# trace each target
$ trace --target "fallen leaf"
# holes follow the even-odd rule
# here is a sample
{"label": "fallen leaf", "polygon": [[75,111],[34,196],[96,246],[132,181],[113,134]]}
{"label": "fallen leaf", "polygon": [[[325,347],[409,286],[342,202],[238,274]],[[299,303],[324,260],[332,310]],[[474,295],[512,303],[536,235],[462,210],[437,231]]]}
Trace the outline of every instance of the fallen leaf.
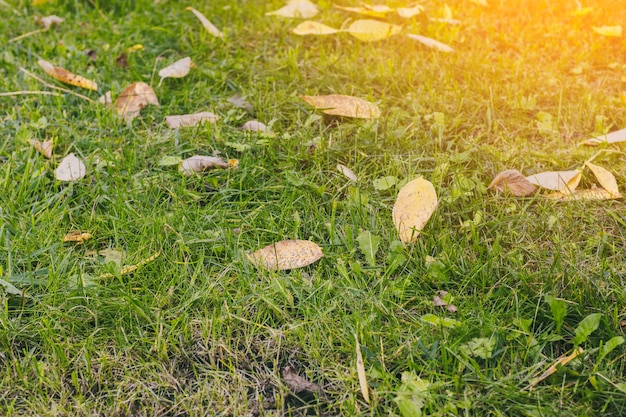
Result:
{"label": "fallen leaf", "polygon": [[54,15],[49,15],[36,20],[36,22],[42,25],[45,32],[46,31],[50,29],[50,27],[58,25],[64,21],[64,19],[58,16]]}
{"label": "fallen leaf", "polygon": [[90,233],[76,230],[74,230],[66,234],[63,238],[63,242],[74,242],[80,244],[81,244],[90,239],[92,236]]}
{"label": "fallen leaf", "polygon": [[311,21],[306,21],[301,23],[291,31],[295,34],[300,36],[311,35],[325,35],[334,34],[339,32],[339,30],[333,28],[323,24],[317,22]]}
{"label": "fallen leaf", "polygon": [[608,37],[621,37],[622,35],[622,26],[620,25],[617,25],[613,26],[604,26],[598,27],[594,26],[592,27],[593,31],[600,35]]}
{"label": "fallen leaf", "polygon": [[611,193],[603,188],[598,187],[596,188],[577,190],[570,192],[565,191],[561,192],[554,192],[545,196],[545,198],[561,201],[592,200],[606,200],[617,199],[621,198],[621,195],[615,195]]}
{"label": "fallen leaf", "polygon": [[159,85],[160,86],[164,78],[181,78],[185,76],[189,73],[191,66],[192,62],[190,57],[185,57],[162,69],[158,73],[161,78]]}
{"label": "fallen leaf", "polygon": [[115,105],[118,115],[122,116],[126,122],[130,122],[140,114],[141,109],[150,104],[159,106],[159,101],[153,89],[147,84],[143,82],[135,82],[125,88],[116,100]]}
{"label": "fallen leaf", "polygon": [[448,292],[443,290],[439,290],[433,298],[433,305],[442,307],[446,308],[449,312],[456,313],[458,309],[455,305],[451,304],[451,297]]}
{"label": "fallen leaf", "polygon": [[585,145],[594,146],[603,143],[611,144],[615,143],[626,142],[626,129],[622,129],[620,130],[603,135],[598,136],[588,139],[580,144]]}
{"label": "fallen leaf", "polygon": [[357,373],[359,381],[361,392],[365,401],[369,404],[370,402],[369,392],[369,388],[362,355],[360,344],[357,336],[355,333],[356,351],[356,359]]}
{"label": "fallen leaf", "polygon": [[420,177],[408,183],[399,191],[392,213],[393,221],[402,242],[406,243],[415,241],[435,210],[438,204],[436,192],[432,184],[424,178]]}
{"label": "fallen leaf", "polygon": [[372,184],[375,190],[379,191],[383,191],[389,189],[394,186],[398,183],[398,178],[394,176],[386,176],[384,177],[378,178],[374,180],[373,180]]}
{"label": "fallen leaf", "polygon": [[417,41],[430,48],[435,49],[442,52],[450,53],[456,51],[448,45],[433,39],[424,36],[412,34],[408,34],[407,36],[412,39]]}
{"label": "fallen leaf", "polygon": [[87,49],[82,52],[90,59],[88,60],[90,60],[88,64],[91,65],[93,64],[95,66],[97,62],[97,51],[92,49]]}
{"label": "fallen leaf", "polygon": [[613,174],[604,168],[586,161],[585,165],[592,171],[598,182],[602,188],[603,188],[616,198],[621,197],[618,186],[617,182]]}
{"label": "fallen leaf", "polygon": [[492,181],[486,189],[495,189],[501,192],[507,192],[516,197],[523,197],[532,195],[537,191],[537,186],[529,181],[526,177],[517,170],[512,169],[500,172]]}
{"label": "fallen leaf", "polygon": [[341,173],[350,180],[356,183],[358,179],[354,172],[349,168],[344,165],[340,164],[338,164],[336,168]]}
{"label": "fallen leaf", "polygon": [[408,19],[420,14],[424,12],[426,8],[422,5],[415,5],[415,6],[403,8],[401,7],[396,9],[397,14],[402,18]]}
{"label": "fallen leaf", "polygon": [[[149,257],[140,261],[136,264],[123,267],[119,272],[119,275],[123,275],[131,273],[135,271],[142,266],[148,263],[153,261],[159,257],[161,253],[160,250]],[[106,273],[99,276],[100,279],[109,278],[116,276],[110,273]]]}
{"label": "fallen leaf", "polygon": [[394,10],[388,6],[384,5],[376,5],[370,6],[365,4],[359,7],[345,7],[334,5],[333,7],[337,9],[350,12],[368,16],[380,18],[384,18],[388,14]]}
{"label": "fallen leaf", "polygon": [[381,238],[373,234],[369,231],[362,231],[356,239],[359,245],[359,248],[364,255],[370,267],[376,267],[376,256],[381,239]]}
{"label": "fallen leaf", "polygon": [[107,91],[105,94],[100,97],[99,96],[98,103],[99,103],[107,107],[111,106],[113,103],[112,95],[111,91]]}
{"label": "fallen leaf", "polygon": [[214,123],[219,119],[218,116],[213,113],[209,112],[199,112],[199,113],[184,115],[178,115],[166,116],[165,120],[169,128],[176,129],[182,127],[192,127],[205,122]]}
{"label": "fallen leaf", "polygon": [[582,177],[582,172],[579,170],[573,170],[569,171],[553,171],[540,173],[526,177],[528,181],[540,187],[556,191],[562,191],[566,190],[573,191],[578,185]]}
{"label": "fallen leaf", "polygon": [[199,155],[195,155],[182,161],[179,167],[179,171],[186,175],[191,175],[194,173],[199,173],[210,169],[217,168],[226,169],[232,166],[229,162],[222,159],[223,158]]}
{"label": "fallen leaf", "polygon": [[38,61],[39,66],[49,75],[58,80],[64,83],[75,86],[91,90],[97,91],[98,88],[96,83],[79,75],[73,74],[73,73],[62,68],[53,66],[52,64],[40,58]]}
{"label": "fallen leaf", "polygon": [[206,18],[202,13],[192,7],[188,7],[184,10],[190,11],[198,18],[205,29],[212,35],[216,37],[222,38],[224,34]]}
{"label": "fallen leaf", "polygon": [[400,26],[387,23],[376,20],[365,19],[363,20],[357,20],[351,23],[344,31],[358,39],[365,42],[372,42],[381,40],[397,34],[402,30]]}
{"label": "fallen leaf", "polygon": [[522,390],[528,389],[531,390],[539,383],[558,371],[559,367],[562,367],[577,357],[585,351],[578,345],[570,355],[565,354],[558,358],[554,364],[553,364],[545,371],[539,376],[533,379],[527,387]]}
{"label": "fallen leaf", "polygon": [[351,96],[332,94],[334,95],[312,96],[301,95],[300,98],[316,108],[321,110],[325,113],[331,115],[356,118],[373,119],[380,117],[380,109],[374,104],[359,98]]}
{"label": "fallen leaf", "polygon": [[288,388],[295,394],[306,392],[321,395],[323,395],[323,391],[321,387],[316,384],[311,382],[297,374],[297,373],[291,366],[287,366],[282,369],[282,376]]}
{"label": "fallen leaf", "polygon": [[575,10],[570,13],[572,16],[581,17],[579,16],[584,16],[588,14],[593,11],[593,7],[582,7],[580,4],[579,7]]}
{"label": "fallen leaf", "polygon": [[266,15],[272,15],[284,17],[289,18],[311,18],[318,14],[318,10],[317,5],[308,0],[290,0],[287,5],[277,10],[270,12],[266,13]]}
{"label": "fallen leaf", "polygon": [[240,128],[243,130],[255,132],[265,132],[267,129],[266,125],[263,123],[255,120],[251,120],[247,122]]}
{"label": "fallen leaf", "polygon": [[127,68],[129,67],[128,62],[128,57],[126,53],[125,52],[121,52],[116,59],[115,63],[117,67],[118,66],[123,68]]}
{"label": "fallen leaf", "polygon": [[227,99],[228,102],[234,106],[238,108],[240,108],[244,110],[248,113],[253,114],[254,112],[254,108],[252,104],[251,104],[247,101],[247,97],[238,95],[237,94]]}
{"label": "fallen leaf", "polygon": [[71,182],[78,180],[82,178],[86,175],[86,168],[83,162],[72,153],[71,153],[62,159],[55,171],[55,178],[60,181],[64,181]]}
{"label": "fallen leaf", "polygon": [[299,268],[306,266],[315,262],[324,256],[320,247],[316,243],[305,240],[283,240],[267,246],[252,253],[247,254],[248,260],[257,267],[263,267],[269,270],[285,270]]}
{"label": "fallen leaf", "polygon": [[49,159],[52,157],[53,145],[53,140],[47,140],[42,142],[38,140],[30,139],[29,142],[35,149],[45,157]]}

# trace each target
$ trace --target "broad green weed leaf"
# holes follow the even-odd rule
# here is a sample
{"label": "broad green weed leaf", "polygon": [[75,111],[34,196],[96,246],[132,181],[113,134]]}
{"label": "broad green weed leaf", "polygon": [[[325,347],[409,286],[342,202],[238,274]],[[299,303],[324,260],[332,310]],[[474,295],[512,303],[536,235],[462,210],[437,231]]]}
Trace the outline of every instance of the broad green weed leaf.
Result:
{"label": "broad green weed leaf", "polygon": [[378,178],[374,180],[372,184],[375,189],[379,191],[383,191],[388,189],[392,187],[398,183],[398,178],[394,176],[387,176],[379,178]]}
{"label": "broad green weed leaf", "polygon": [[429,387],[430,389],[430,382],[423,380],[412,372],[403,372],[401,378],[402,384],[398,389],[394,400],[398,406],[403,417],[420,417],[424,414],[421,413],[426,401],[430,396]]}
{"label": "broad green weed leaf", "polygon": [[378,250],[381,238],[375,235],[374,235],[369,231],[364,231],[357,236],[357,240],[360,249],[364,254],[368,263],[372,267],[376,265],[376,254]]}
{"label": "broad green weed leaf", "polygon": [[574,346],[578,346],[587,340],[588,337],[599,327],[600,321],[602,315],[599,313],[593,313],[584,318],[579,324],[575,330],[575,336],[572,342]]}
{"label": "broad green weed leaf", "polygon": [[462,323],[457,320],[453,319],[444,317],[442,318],[433,314],[426,314],[420,317],[422,320],[428,323],[436,326],[440,326],[448,328],[452,328],[456,327]]}
{"label": "broad green weed leaf", "polygon": [[495,348],[496,342],[495,338],[473,338],[467,343],[459,346],[459,350],[463,353],[468,356],[477,356],[483,359],[490,359],[492,356]]}
{"label": "broad green weed leaf", "polygon": [[561,328],[565,317],[567,313],[567,305],[565,300],[559,299],[554,297],[550,295],[544,295],[544,301],[549,305],[553,319],[555,323],[557,333],[560,333]]}
{"label": "broad green weed leaf", "polygon": [[21,291],[13,285],[10,283],[4,280],[0,279],[0,286],[4,286],[6,293],[14,295],[22,295],[22,291]]}
{"label": "broad green weed leaf", "polygon": [[603,344],[598,355],[597,363],[601,362],[609,353],[619,346],[625,342],[624,337],[620,336],[615,336]]}

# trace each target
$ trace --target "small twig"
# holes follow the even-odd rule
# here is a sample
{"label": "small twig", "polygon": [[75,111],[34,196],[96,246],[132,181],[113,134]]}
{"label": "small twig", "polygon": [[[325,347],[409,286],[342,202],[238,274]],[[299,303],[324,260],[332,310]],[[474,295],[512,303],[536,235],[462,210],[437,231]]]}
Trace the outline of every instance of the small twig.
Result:
{"label": "small twig", "polygon": [[13,38],[8,41],[8,43],[15,42],[19,40],[23,39],[32,35],[33,35],[46,31],[46,29],[38,29],[23,34]]}
{"label": "small twig", "polygon": [[71,90],[56,86],[48,83],[42,79],[20,66],[20,70],[29,76],[35,79],[40,82],[44,85],[50,88],[58,90],[75,96],[86,100],[92,103],[95,103],[95,100],[81,94],[75,92]]}
{"label": "small twig", "polygon": [[17,91],[13,92],[4,92],[0,93],[0,97],[12,96],[25,95],[52,95],[56,96],[63,97],[63,95],[59,93],[47,91]]}

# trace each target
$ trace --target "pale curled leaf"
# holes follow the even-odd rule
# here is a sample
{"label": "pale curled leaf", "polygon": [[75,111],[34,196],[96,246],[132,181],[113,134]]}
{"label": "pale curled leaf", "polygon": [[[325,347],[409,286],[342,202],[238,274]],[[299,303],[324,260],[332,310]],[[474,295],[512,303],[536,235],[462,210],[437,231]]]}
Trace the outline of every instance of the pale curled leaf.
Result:
{"label": "pale curled leaf", "polygon": [[62,159],[55,171],[55,178],[60,181],[64,181],[71,182],[76,181],[82,178],[86,175],[86,168],[83,162],[72,153],[71,153]]}
{"label": "pale curled leaf", "polygon": [[54,26],[58,25],[64,21],[64,19],[58,16],[54,15],[49,15],[36,20],[37,22],[38,23],[42,25],[44,30],[45,31],[49,30],[52,26]]}
{"label": "pale curled leaf", "polygon": [[344,165],[340,164],[338,164],[336,168],[341,173],[347,178],[353,182],[357,182],[358,179],[356,175],[351,169]]}
{"label": "pale curled leaf", "polygon": [[107,91],[105,94],[100,97],[99,96],[98,102],[106,107],[109,107],[114,104],[113,103],[112,95],[111,91]]}
{"label": "pale curled leaf", "polygon": [[490,189],[495,189],[501,192],[507,192],[514,196],[523,197],[532,195],[537,191],[537,186],[529,181],[526,177],[517,170],[512,169],[500,172],[492,181],[487,188]]}
{"label": "pale curled leaf", "polygon": [[159,106],[159,101],[153,89],[147,84],[143,82],[135,82],[125,88],[115,101],[115,107],[117,114],[123,117],[128,123],[138,116],[139,116],[141,110],[148,105],[154,105]]}
{"label": "pale curled leaf", "polygon": [[411,34],[406,35],[412,39],[417,41],[430,48],[435,49],[441,52],[450,53],[456,51],[448,45],[438,41],[434,39],[419,35]]}
{"label": "pale curled leaf", "polygon": [[614,143],[626,142],[626,129],[622,129],[617,131],[609,133],[605,135],[602,135],[590,138],[580,144],[585,145],[594,146],[603,143],[611,144]]}
{"label": "pale curled leaf", "polygon": [[245,123],[241,128],[243,130],[254,132],[263,132],[267,131],[267,126],[263,123],[256,120],[250,120]]}
{"label": "pale curled leaf", "polygon": [[402,30],[400,26],[387,23],[376,20],[365,19],[363,20],[357,20],[351,23],[344,31],[358,39],[365,42],[373,42],[382,40],[397,34]]}
{"label": "pale curled leaf", "polygon": [[617,182],[613,174],[604,168],[589,162],[584,163],[592,172],[598,181],[601,187],[603,188],[612,195],[616,197],[616,198],[621,197],[618,186]]}
{"label": "pale curled leaf", "polygon": [[74,74],[69,71],[59,67],[56,67],[50,63],[40,58],[38,61],[39,66],[49,75],[54,78],[64,83],[75,86],[87,89],[96,91],[98,88],[96,83],[90,80],[79,75]]}
{"label": "pale curled leaf", "polygon": [[182,127],[191,127],[207,122],[214,123],[218,120],[218,116],[213,113],[209,112],[199,112],[199,113],[184,115],[176,115],[166,116],[165,120],[169,128],[176,129]]}
{"label": "pale curled leaf", "polygon": [[212,35],[216,37],[223,38],[223,33],[205,17],[202,13],[192,7],[188,7],[184,10],[190,11],[198,18],[203,26],[206,30],[208,32]]}
{"label": "pale curled leaf", "polygon": [[528,181],[540,187],[556,191],[562,191],[566,190],[573,191],[578,185],[582,176],[582,172],[579,170],[573,170],[569,171],[554,171],[544,172],[526,177]]}
{"label": "pale curled leaf", "polygon": [[338,30],[323,24],[317,22],[311,21],[306,21],[301,23],[291,31],[295,34],[300,36],[311,35],[325,35],[334,34],[339,32]]}
{"label": "pale curled leaf", "polygon": [[603,188],[598,187],[589,189],[575,190],[572,192],[564,191],[562,192],[556,191],[545,196],[547,198],[552,200],[563,201],[590,200],[606,200],[617,199],[621,198],[621,195],[615,195],[611,193]]}
{"label": "pale curled leaf", "polygon": [[219,157],[204,156],[200,155],[195,155],[182,161],[179,167],[179,171],[186,175],[191,175],[194,173],[199,173],[207,170],[216,168],[225,169],[232,167],[233,163],[230,161],[226,161]]}
{"label": "pale curled leaf", "polygon": [[92,236],[89,232],[85,232],[77,230],[75,230],[67,233],[63,238],[63,242],[67,242],[65,243],[71,242],[79,244],[81,244],[90,239]]}
{"label": "pale curled leaf", "polygon": [[30,138],[29,142],[35,149],[45,157],[49,159],[52,157],[53,147],[53,141],[51,140],[42,141],[31,139]]}
{"label": "pale curled leaf", "polygon": [[400,7],[396,9],[397,14],[402,18],[409,19],[424,12],[425,8],[423,5],[414,5],[416,6],[408,7]]}
{"label": "pale curled leaf", "polygon": [[287,5],[277,10],[270,12],[266,13],[266,15],[272,15],[289,18],[304,18],[306,19],[311,18],[318,14],[318,8],[315,4],[308,0],[290,0]]}
{"label": "pale curled leaf", "polygon": [[407,183],[399,192],[392,213],[393,221],[402,242],[406,243],[415,241],[435,210],[438,204],[436,192],[432,184],[424,178],[421,177]]}
{"label": "pale curled leaf", "polygon": [[185,57],[162,69],[158,73],[161,78],[160,85],[164,78],[181,78],[185,76],[189,73],[192,63],[190,57]]}
{"label": "pale curled leaf", "polygon": [[285,270],[299,268],[306,266],[315,262],[324,256],[320,247],[316,243],[305,240],[283,240],[267,246],[252,253],[247,254],[248,260],[257,267],[263,267],[269,270]]}
{"label": "pale curled leaf", "polygon": [[309,381],[303,377],[297,374],[297,373],[291,366],[287,366],[282,369],[282,376],[288,388],[295,394],[303,392],[307,392],[322,395],[324,394],[322,388],[318,385]]}
{"label": "pale curled leaf", "polygon": [[380,18],[384,18],[387,14],[392,13],[394,9],[386,5],[369,5],[363,4],[358,7],[344,7],[336,5],[333,6],[334,8],[345,11],[359,14],[372,17]]}
{"label": "pale curled leaf", "polygon": [[359,98],[351,96],[332,94],[333,95],[313,96],[300,95],[300,98],[316,108],[321,110],[325,113],[331,115],[356,118],[375,119],[380,117],[380,109],[374,104]]}
{"label": "pale curled leaf", "polygon": [[356,351],[356,359],[357,373],[359,381],[360,388],[364,399],[368,404],[370,403],[369,390],[369,386],[367,380],[364,363],[361,351],[360,343],[359,342],[358,337],[355,333]]}

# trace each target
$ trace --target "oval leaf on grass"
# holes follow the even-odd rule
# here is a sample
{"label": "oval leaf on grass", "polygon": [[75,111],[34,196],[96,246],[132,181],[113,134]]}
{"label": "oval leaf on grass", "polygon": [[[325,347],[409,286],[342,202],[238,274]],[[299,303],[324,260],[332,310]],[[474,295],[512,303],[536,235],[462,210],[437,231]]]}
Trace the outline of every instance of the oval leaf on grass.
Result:
{"label": "oval leaf on grass", "polygon": [[250,120],[245,123],[241,128],[242,130],[254,132],[263,132],[267,131],[267,126],[263,123],[256,120]]}
{"label": "oval leaf on grass", "polygon": [[50,159],[52,157],[53,147],[53,141],[51,140],[41,141],[33,139],[30,139],[29,142],[34,148],[46,158]]}
{"label": "oval leaf on grass", "polygon": [[320,247],[316,243],[306,240],[283,240],[265,247],[247,255],[248,260],[256,266],[265,268],[269,270],[285,270],[299,268],[306,266],[315,262],[324,256]]}
{"label": "oval leaf on grass", "polygon": [[96,83],[90,80],[79,75],[74,74],[71,72],[62,68],[53,66],[52,64],[40,58],[38,61],[39,66],[49,75],[54,78],[64,83],[75,86],[91,90],[97,91],[98,88]]}
{"label": "oval leaf on grass", "polygon": [[357,118],[374,119],[380,117],[380,109],[374,104],[359,98],[351,96],[332,94],[333,95],[313,96],[300,95],[300,98],[316,108],[329,115]]}
{"label": "oval leaf on grass", "polygon": [[289,18],[304,18],[306,19],[311,18],[318,14],[318,9],[316,5],[308,0],[290,0],[287,5],[277,10],[270,12],[266,13],[266,15],[272,15],[284,17]]}
{"label": "oval leaf on grass", "polygon": [[179,167],[179,171],[186,175],[191,175],[194,173],[199,173],[211,169],[217,168],[226,169],[236,165],[235,160],[226,161],[218,157],[196,155],[182,161]]}
{"label": "oval leaf on grass", "polygon": [[446,53],[450,53],[456,51],[448,45],[438,41],[434,39],[419,35],[411,34],[406,35],[411,39],[415,40],[428,47]]}
{"label": "oval leaf on grass", "polygon": [[589,162],[584,163],[592,172],[598,181],[601,187],[603,188],[612,195],[616,197],[616,198],[621,197],[618,186],[617,182],[613,174],[604,168]]}
{"label": "oval leaf on grass", "polygon": [[562,191],[566,190],[573,191],[578,185],[582,176],[581,170],[572,170],[570,171],[550,171],[537,174],[526,177],[527,180],[531,183],[541,187],[556,191]]}
{"label": "oval leaf on grass", "polygon": [[408,183],[400,190],[392,211],[393,222],[399,234],[401,241],[405,243],[415,241],[435,210],[438,204],[436,192],[432,184],[424,178],[421,177]]}
{"label": "oval leaf on grass", "polygon": [[182,127],[192,127],[205,122],[214,123],[218,120],[218,116],[213,113],[209,112],[199,112],[199,113],[184,115],[178,115],[166,116],[165,120],[169,128],[176,129]]}
{"label": "oval leaf on grass", "polygon": [[589,189],[575,190],[571,192],[566,191],[562,192],[554,192],[544,196],[549,199],[560,201],[587,200],[606,200],[617,199],[621,198],[621,195],[615,195],[611,193],[603,188],[598,187]]}
{"label": "oval leaf on grass", "polygon": [[184,10],[190,11],[198,18],[205,29],[212,35],[216,37],[223,38],[223,33],[205,17],[202,13],[192,7],[188,7]]}
{"label": "oval leaf on grass", "polygon": [[150,104],[159,106],[159,101],[153,89],[147,84],[143,82],[135,82],[125,88],[115,101],[115,108],[118,114],[123,117],[125,121],[130,122],[140,114],[141,109]]}
{"label": "oval leaf on grass", "polygon": [[82,178],[86,175],[86,168],[83,162],[72,153],[71,153],[62,159],[55,171],[55,178],[60,181],[64,181],[71,182],[78,180]]}
{"label": "oval leaf on grass", "polygon": [[365,19],[363,20],[357,20],[351,23],[344,31],[348,33],[352,36],[364,42],[373,42],[385,39],[391,36],[398,34],[401,30],[400,26],[387,23],[376,20]]}
{"label": "oval leaf on grass", "polygon": [[356,175],[351,169],[344,165],[340,164],[338,164],[336,168],[341,173],[347,178],[353,182],[357,182],[358,179]]}
{"label": "oval leaf on grass", "polygon": [[311,21],[306,21],[301,23],[295,28],[292,31],[294,34],[302,36],[309,35],[325,35],[334,34],[338,32],[338,30],[323,24],[317,22]]}
{"label": "oval leaf on grass", "polygon": [[507,192],[516,197],[523,197],[532,195],[537,191],[537,186],[529,181],[526,177],[517,170],[512,169],[500,172],[489,185],[486,189],[495,189],[501,192]]}
{"label": "oval leaf on grass", "polygon": [[159,85],[160,86],[164,78],[181,78],[185,76],[189,73],[192,63],[190,57],[185,57],[162,69],[158,73],[161,78]]}

